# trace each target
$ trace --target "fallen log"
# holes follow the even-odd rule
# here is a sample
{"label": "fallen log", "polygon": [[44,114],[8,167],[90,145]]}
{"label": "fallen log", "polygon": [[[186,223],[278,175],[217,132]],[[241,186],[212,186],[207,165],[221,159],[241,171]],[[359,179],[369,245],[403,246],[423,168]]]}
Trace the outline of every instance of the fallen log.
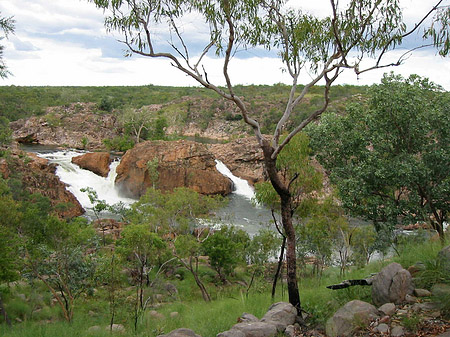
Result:
{"label": "fallen log", "polygon": [[342,283],[327,286],[327,288],[334,290],[340,289],[347,288],[351,286],[358,286],[356,285],[363,286],[368,286],[372,285],[373,279],[372,275],[371,277],[365,279],[347,280],[340,282]]}

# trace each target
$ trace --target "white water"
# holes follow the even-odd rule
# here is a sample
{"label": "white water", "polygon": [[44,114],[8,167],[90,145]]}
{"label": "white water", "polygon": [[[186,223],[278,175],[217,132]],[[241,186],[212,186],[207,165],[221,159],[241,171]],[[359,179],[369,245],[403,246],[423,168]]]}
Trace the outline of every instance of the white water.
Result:
{"label": "white water", "polygon": [[233,194],[240,195],[250,200],[254,197],[254,192],[253,188],[249,185],[247,181],[238,177],[234,176],[225,164],[218,160],[215,160],[216,164],[216,169],[222,174],[227,177],[233,182],[234,186]]}
{"label": "white water", "polygon": [[62,181],[68,185],[67,189],[75,196],[82,206],[87,210],[93,207],[88,197],[87,193],[79,191],[83,188],[90,187],[96,191],[99,200],[103,200],[110,205],[122,202],[128,206],[137,200],[121,197],[115,187],[114,183],[116,176],[116,171],[119,161],[113,161],[110,166],[110,171],[107,177],[102,177],[90,171],[81,168],[77,165],[71,162],[72,157],[78,156],[83,153],[72,151],[59,151],[50,153],[37,153],[38,156],[49,160],[49,162],[57,164],[56,174]]}
{"label": "white water", "polygon": [[[116,169],[120,161],[115,161],[111,163],[109,176],[105,178],[83,169],[71,162],[72,157],[80,155],[87,152],[84,152],[71,150],[63,151],[41,146],[26,147],[26,150],[34,152],[40,157],[48,159],[48,161],[57,165],[56,175],[67,185],[67,188],[78,200],[87,213],[87,217],[94,219],[94,215],[92,209],[93,205],[91,204],[87,194],[80,191],[81,188],[90,187],[97,192],[99,200],[104,200],[111,205],[122,201],[127,207],[138,200],[121,197],[115,187]],[[232,180],[234,187],[234,191],[228,197],[229,202],[227,206],[217,211],[216,214],[220,220],[216,223],[210,225],[221,225],[228,224],[237,226],[245,230],[251,235],[257,233],[259,229],[272,223],[270,212],[262,206],[254,206],[251,201],[254,195],[254,191],[247,181],[234,176],[226,166],[218,160],[216,167],[218,171]],[[111,217],[111,214],[103,214],[103,216]]]}

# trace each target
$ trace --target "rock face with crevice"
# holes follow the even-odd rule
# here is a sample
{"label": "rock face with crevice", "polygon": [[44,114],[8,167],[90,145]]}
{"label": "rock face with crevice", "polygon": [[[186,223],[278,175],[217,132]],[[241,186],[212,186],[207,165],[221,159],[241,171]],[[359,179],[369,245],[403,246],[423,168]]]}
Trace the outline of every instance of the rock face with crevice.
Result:
{"label": "rock face with crevice", "polygon": [[149,187],[154,186],[163,191],[170,191],[178,187],[186,187],[194,190],[199,193],[207,195],[226,195],[231,193],[232,182],[216,170],[214,157],[204,144],[181,140],[179,141],[149,141],[140,143],[126,152],[116,170],[117,174],[115,183],[123,195],[132,198],[139,198]]}

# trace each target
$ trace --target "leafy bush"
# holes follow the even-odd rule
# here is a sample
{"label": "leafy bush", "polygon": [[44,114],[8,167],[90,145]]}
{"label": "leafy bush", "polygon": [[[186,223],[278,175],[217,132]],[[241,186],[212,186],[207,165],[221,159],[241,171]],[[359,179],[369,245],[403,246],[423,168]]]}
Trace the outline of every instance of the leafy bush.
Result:
{"label": "leafy bush", "polygon": [[118,136],[111,139],[104,139],[103,142],[109,151],[126,151],[134,147],[134,142],[129,136],[125,135],[123,136]]}

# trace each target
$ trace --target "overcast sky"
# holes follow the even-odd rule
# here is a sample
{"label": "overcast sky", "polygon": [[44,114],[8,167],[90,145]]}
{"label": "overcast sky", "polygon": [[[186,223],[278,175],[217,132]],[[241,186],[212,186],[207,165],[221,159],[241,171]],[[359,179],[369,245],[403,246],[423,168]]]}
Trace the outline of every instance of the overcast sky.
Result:
{"label": "overcast sky", "polygon": [[[124,45],[117,41],[118,36],[107,34],[103,26],[104,13],[86,0],[0,0],[0,11],[2,16],[13,16],[16,21],[16,32],[1,43],[6,46],[4,57],[9,69],[14,74],[5,80],[0,80],[0,85],[143,85],[149,84],[160,85],[187,86],[197,84],[169,65],[168,61],[151,59],[136,56],[124,58]],[[255,50],[236,55],[232,61],[231,76],[234,84],[259,84],[290,83],[290,78],[281,70],[282,65],[274,55]],[[428,77],[450,91],[450,58],[441,58],[433,49],[416,51],[402,66],[392,69],[397,73],[407,76],[413,73]],[[402,5],[405,9],[405,16],[411,24],[417,21],[420,15],[436,1],[433,0],[403,0]],[[379,82],[383,73],[390,70],[378,70],[360,75],[359,79],[351,72],[343,73],[338,83],[366,85]],[[299,3],[314,14],[329,13],[329,0],[292,0],[293,5]],[[221,67],[218,60],[207,59],[208,78],[212,81],[223,83],[220,72]],[[194,20],[183,27],[186,34],[191,29],[199,28]],[[393,60],[404,51],[400,50],[389,57]],[[300,82],[305,83],[308,79],[307,74]],[[201,33],[197,40],[201,42]],[[213,69],[219,70],[215,73]]]}

